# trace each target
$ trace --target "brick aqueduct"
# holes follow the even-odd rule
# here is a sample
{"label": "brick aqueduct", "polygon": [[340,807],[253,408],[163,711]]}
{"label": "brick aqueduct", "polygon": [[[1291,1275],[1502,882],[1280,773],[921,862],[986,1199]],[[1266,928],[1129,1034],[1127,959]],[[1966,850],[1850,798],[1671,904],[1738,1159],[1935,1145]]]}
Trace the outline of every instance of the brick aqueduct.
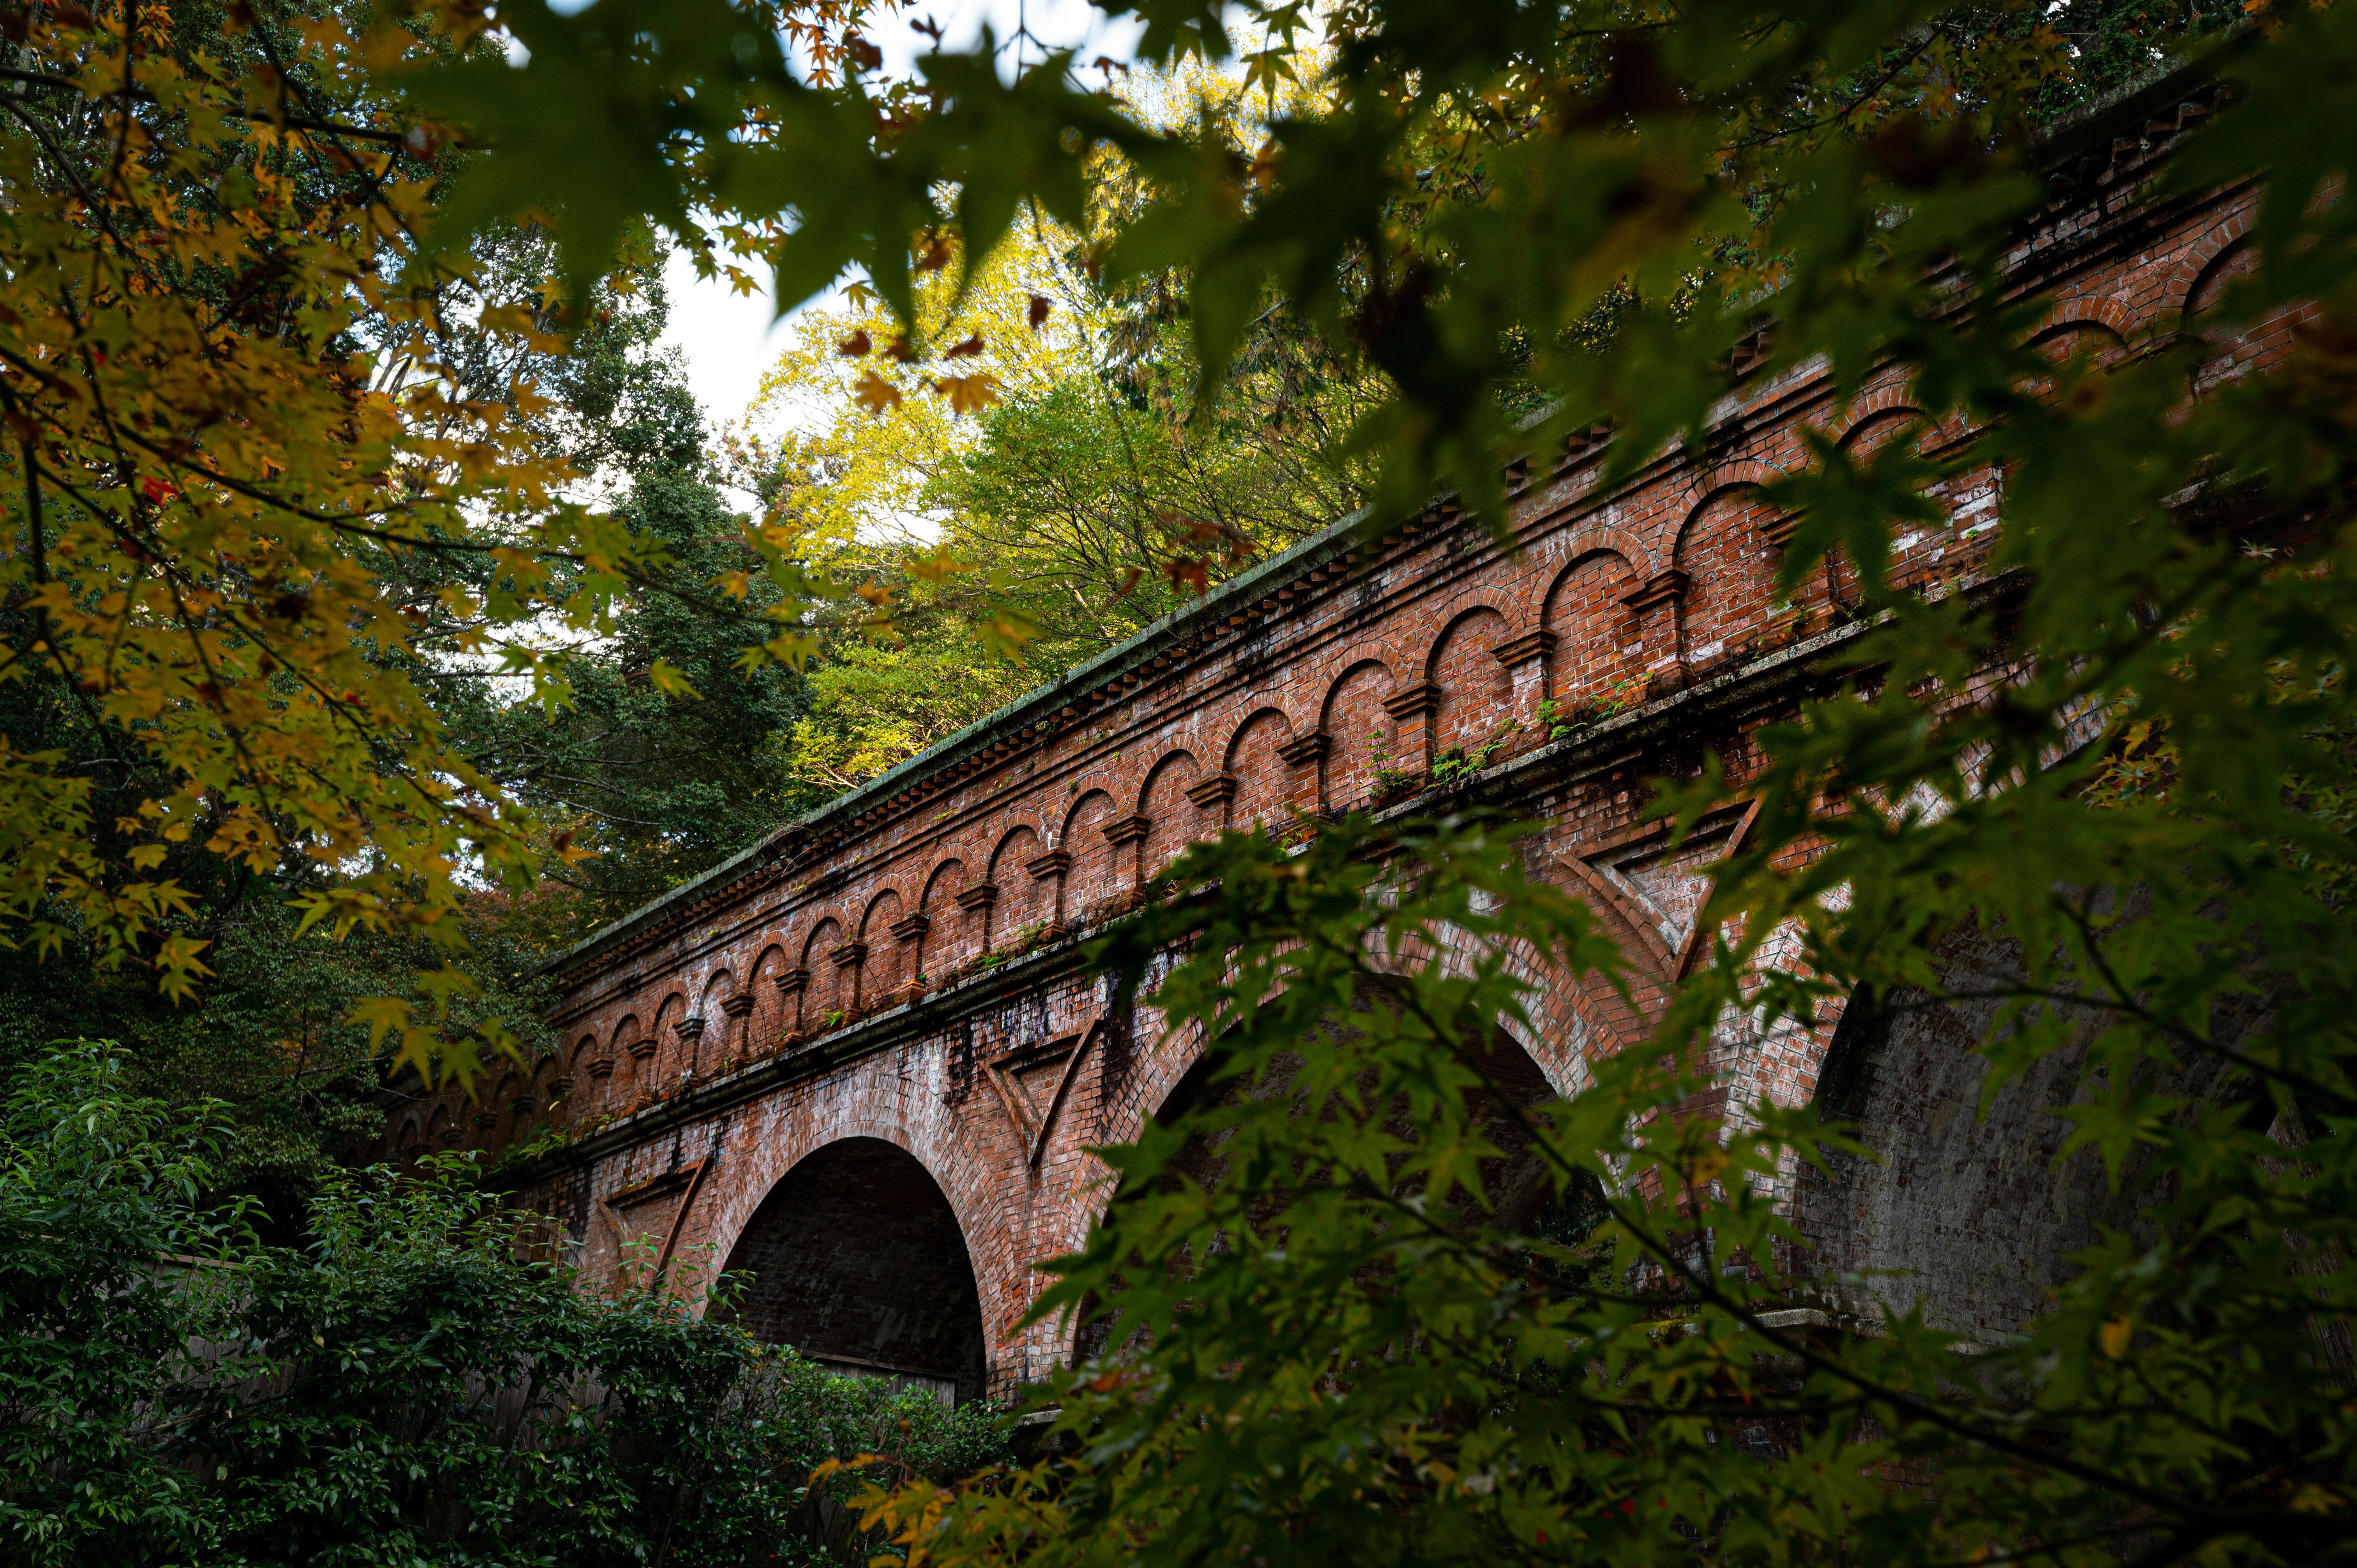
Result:
{"label": "brick aqueduct", "polygon": [[[1628,951],[1642,1009],[1683,963],[1706,865],[1743,826],[1733,807],[1674,854],[1645,815],[1644,779],[1689,771],[1716,748],[1739,779],[1754,729],[1790,712],[1856,631],[1837,571],[1783,605],[1771,590],[1781,520],[1756,499],[1759,483],[1804,460],[1808,429],[1853,444],[1964,437],[1922,427],[1893,378],[1842,406],[1815,372],[1747,381],[1717,411],[1706,451],[1668,450],[1615,489],[1598,483],[1603,434],[1514,482],[1512,552],[1446,509],[1380,540],[1347,519],[587,940],[559,959],[561,1047],[477,1106],[452,1094],[409,1102],[379,1153],[503,1144],[563,1122],[574,1136],[524,1169],[522,1199],[556,1217],[597,1277],[633,1255],[683,1270],[752,1269],[742,1321],[826,1361],[972,1396],[1033,1380],[1071,1351],[1053,1323],[1024,1326],[1044,1260],[1075,1248],[1110,1195],[1089,1144],[1125,1139],[1178,1088],[1200,1047],[1140,1018],[1116,1028],[1073,940],[1131,905],[1159,865],[1195,838],[1367,805],[1412,811],[1470,792],[1544,823],[1531,865],[1587,898]],[[1801,1102],[1824,1090],[1882,1145],[1887,1160],[1795,1194],[1805,1224],[1838,1267],[1907,1270],[1953,1327],[2010,1330],[2039,1299],[2021,1262],[2085,1236],[2102,1199],[2047,1168],[2058,1133],[2020,1089],[1983,1125],[1960,1039],[1932,1025],[1840,1032],[1732,1033],[1718,1045],[1728,1093]],[[2169,203],[2130,204],[2173,138],[2213,101],[2164,81],[2057,138],[2053,202],[2013,253],[2015,288],[2052,295],[2051,343],[2123,357],[2190,327],[2235,272],[2255,182]],[[1534,1034],[1517,1042],[1558,1093],[1643,1023],[1611,997],[1555,976]],[[1930,588],[1966,590],[2003,506],[1996,475],[1982,473],[1944,495],[1951,522],[1897,541],[1900,568]],[[2287,324],[2204,325],[2222,350],[2205,375],[2229,374],[2283,351]],[[1540,723],[1545,703],[1583,726],[1550,740]]]}

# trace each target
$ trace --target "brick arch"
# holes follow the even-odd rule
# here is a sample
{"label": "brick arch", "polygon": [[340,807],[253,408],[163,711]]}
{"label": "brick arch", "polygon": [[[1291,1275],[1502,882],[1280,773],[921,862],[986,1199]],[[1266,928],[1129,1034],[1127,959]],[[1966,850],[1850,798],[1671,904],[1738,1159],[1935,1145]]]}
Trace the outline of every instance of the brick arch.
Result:
{"label": "brick arch", "polygon": [[2032,341],[2072,328],[2102,329],[2124,342],[2132,338],[2146,325],[2134,309],[2111,295],[2090,295],[2055,300],[2050,313],[2032,333]]}
{"label": "brick arch", "polygon": [[1050,844],[1037,816],[1027,815],[1015,818],[995,843],[988,865],[987,879],[996,887],[996,897],[988,915],[987,942],[994,950],[1006,945],[1017,934],[1053,919],[1054,882],[1034,879],[1027,864],[1049,851]]}
{"label": "brick arch", "polygon": [[[1776,593],[1770,528],[1781,514],[1762,499],[1760,479],[1737,477],[1715,487],[1696,503],[1681,524],[1673,558],[1689,576],[1679,607],[1679,661],[1688,671],[1706,670],[1740,658],[1768,634]],[[1778,472],[1751,465],[1764,474]]]}
{"label": "brick arch", "polygon": [[[818,1152],[851,1138],[874,1138],[894,1144],[923,1167],[949,1204],[974,1267],[984,1322],[986,1357],[996,1366],[1017,1340],[1015,1328],[1039,1287],[1027,1261],[991,1244],[999,1219],[987,1161],[975,1161],[941,1095],[909,1096],[895,1075],[862,1074],[834,1090],[843,1099],[820,1123],[806,1117],[773,1115],[755,1138],[733,1142],[724,1156],[729,1167],[725,1180],[713,1183],[709,1197],[681,1219],[682,1240],[720,1261],[733,1254],[759,1206],[792,1170]],[[604,1264],[612,1267],[613,1245],[608,1241]],[[697,1300],[698,1311],[709,1309],[708,1296]]]}
{"label": "brick arch", "polygon": [[1170,747],[1158,755],[1151,765],[1141,771],[1137,791],[1134,798],[1135,810],[1143,813],[1154,803],[1164,774],[1176,768],[1200,772],[1200,763],[1192,747],[1179,746]]}
{"label": "brick arch", "polygon": [[[1495,613],[1502,621],[1505,636],[1512,637],[1530,628],[1531,607],[1523,591],[1480,585],[1454,595],[1432,618],[1443,628],[1439,637],[1434,639],[1435,648],[1455,625],[1475,612],[1485,608]],[[1433,653],[1427,652],[1425,672],[1426,679],[1436,679],[1431,661]]]}
{"label": "brick arch", "polygon": [[[635,1012],[623,1014],[601,1047],[592,1041],[586,1053],[577,1053],[575,1065],[576,1122],[611,1111],[622,1104],[632,1065],[625,1046],[637,1036],[642,1026]],[[608,1069],[603,1076],[590,1072],[588,1063],[601,1058],[608,1064]]]}
{"label": "brick arch", "polygon": [[1554,577],[1543,600],[1543,627],[1555,637],[1548,657],[1547,695],[1567,710],[1606,698],[1624,663],[1623,650],[1638,645],[1641,630],[1638,616],[1623,602],[1643,581],[1631,556],[1600,543],[1576,555]]}
{"label": "brick arch", "polygon": [[1397,677],[1383,644],[1368,642],[1356,645],[1341,659],[1320,703],[1320,728],[1329,736],[1324,778],[1324,802],[1329,810],[1347,811],[1367,805],[1378,792],[1381,775],[1387,770],[1405,770],[1415,763],[1402,759],[1401,725],[1383,703],[1397,689]]}
{"label": "brick arch", "polygon": [[2127,347],[2126,335],[2110,323],[2089,316],[2073,314],[2050,321],[2031,334],[2026,341],[2026,346],[2042,352],[2049,360],[2058,360],[2075,351],[2082,340],[2092,338],[2103,343],[2095,357],[2098,362],[2122,354]]}
{"label": "brick arch", "polygon": [[1049,833],[1045,817],[1039,811],[1026,810],[993,817],[999,829],[992,840],[986,864],[995,874],[999,868],[999,857],[1006,848],[1007,841],[1025,829],[1028,829],[1043,851],[1049,846]]}
{"label": "brick arch", "polygon": [[[1559,560],[1567,564],[1598,551],[1609,551],[1627,561],[1642,581],[1657,574],[1662,568],[1657,557],[1638,533],[1611,521],[1609,514],[1591,514],[1544,536],[1533,546],[1530,558],[1542,563]],[[1544,611],[1544,596],[1539,603]]]}
{"label": "brick arch", "polygon": [[1297,732],[1291,717],[1279,706],[1265,703],[1251,710],[1231,731],[1222,751],[1223,771],[1236,779],[1236,789],[1226,816],[1228,824],[1242,829],[1256,822],[1267,826],[1279,824],[1287,819],[1287,808],[1298,802],[1294,767],[1278,755],[1277,748],[1288,743]]}
{"label": "brick arch", "polygon": [[679,1052],[680,1042],[675,1037],[675,1026],[687,1011],[686,990],[675,984],[658,1001],[649,1030],[639,1036],[640,1043],[651,1043],[653,1050],[643,1058],[626,1050],[617,1060],[616,1071],[611,1081],[616,1090],[616,1110],[623,1110],[651,1095]]}
{"label": "brick arch", "polygon": [[898,886],[887,885],[871,897],[862,913],[858,940],[866,946],[866,955],[854,970],[857,982],[855,1004],[863,1012],[893,1005],[914,968],[903,963],[902,945],[891,929],[912,910]]}
{"label": "brick arch", "polygon": [[1102,796],[1113,803],[1129,798],[1131,790],[1125,776],[1105,770],[1094,771],[1076,781],[1070,790],[1067,800],[1058,814],[1059,825],[1054,846],[1077,855],[1082,851],[1071,841],[1082,804],[1094,796]]}
{"label": "brick arch", "polygon": [[670,1075],[704,1071],[727,1053],[727,1036],[731,1021],[722,1004],[739,989],[730,965],[723,961],[707,974],[690,1016],[700,1020],[700,1031],[693,1040],[682,1036],[677,1059],[670,1064]]}
{"label": "brick arch", "polygon": [[1137,843],[1139,884],[1155,875],[1189,843],[1206,836],[1204,827],[1217,822],[1217,811],[1200,806],[1185,792],[1201,778],[1203,767],[1192,749],[1176,746],[1157,757],[1142,778],[1136,800],[1136,814],[1146,821],[1146,832]]}
{"label": "brick arch", "polygon": [[1116,802],[1128,791],[1121,780],[1106,778],[1102,784],[1082,786],[1065,810],[1058,847],[1071,856],[1071,863],[1059,878],[1059,923],[1071,927],[1093,924],[1114,908],[1128,890],[1120,875],[1119,855],[1103,830],[1124,815]]}
{"label": "brick arch", "polygon": [[1424,677],[1437,690],[1429,727],[1428,754],[1432,760],[1458,751],[1471,759],[1514,724],[1512,675],[1496,655],[1496,650],[1516,633],[1516,619],[1490,601],[1495,595],[1468,596],[1457,601],[1424,660]]}
{"label": "brick arch", "polygon": [[2180,331],[2191,331],[2201,316],[2216,306],[2225,287],[2237,278],[2255,271],[2258,263],[2247,235],[2238,235],[2217,249],[2187,285],[2177,313],[2176,325]]}
{"label": "brick arch", "polygon": [[981,952],[985,914],[959,904],[956,896],[974,882],[964,854],[953,851],[937,854],[924,874],[918,910],[927,919],[927,929],[917,945],[918,972],[933,982],[977,956]]}
{"label": "brick arch", "polygon": [[[1833,408],[1829,415],[1806,426],[1807,434],[1838,446],[1852,429],[1894,411],[1911,407],[1912,382],[1903,376],[1883,375]],[[1754,481],[1764,484],[1784,476],[1778,470]]]}
{"label": "brick arch", "polygon": [[1382,637],[1368,637],[1354,639],[1323,660],[1324,667],[1337,672],[1329,682],[1329,698],[1333,682],[1356,666],[1371,662],[1379,664],[1395,676],[1397,672],[1394,667],[1399,657],[1399,648],[1392,639]]}
{"label": "brick arch", "polygon": [[2157,317],[2162,325],[2171,327],[2180,324],[2198,285],[2212,273],[2213,263],[2231,248],[2238,248],[2250,231],[2249,213],[2239,211],[2220,220],[2179,252],[2167,280],[2160,289]]}
{"label": "brick arch", "polygon": [[815,915],[803,939],[800,966],[807,970],[809,977],[801,1005],[802,1031],[812,1036],[826,1031],[825,1016],[832,1011],[848,1011],[851,1002],[849,988],[833,959],[832,950],[850,939],[841,911],[831,909]]}
{"label": "brick arch", "polygon": [[[1764,487],[1786,477],[1788,470],[1753,458],[1729,459],[1695,471],[1676,491],[1663,498],[1660,515],[1677,518],[1668,564],[1674,567],[1686,564],[1680,559],[1697,512],[1725,492],[1749,487]],[[1845,413],[1853,414],[1862,407],[1880,408],[1879,398],[1902,396],[1903,389],[1891,382],[1866,390],[1852,401]]]}
{"label": "brick arch", "polygon": [[733,1020],[728,1053],[750,1059],[769,1055],[780,1036],[792,1024],[791,1002],[777,991],[775,981],[791,964],[782,942],[774,939],[761,948],[748,972],[743,993],[750,997],[752,1004],[740,1020]]}
{"label": "brick arch", "polygon": [[1853,451],[1879,432],[1896,427],[1910,420],[1920,422],[1926,436],[1934,429],[1929,415],[1914,405],[1901,402],[1849,421],[1834,441],[1836,450]]}
{"label": "brick arch", "polygon": [[566,1121],[576,1126],[596,1112],[598,1091],[605,1086],[588,1069],[588,1063],[600,1058],[598,1034],[594,1029],[582,1034],[566,1055],[563,1070],[573,1080],[565,1097]]}

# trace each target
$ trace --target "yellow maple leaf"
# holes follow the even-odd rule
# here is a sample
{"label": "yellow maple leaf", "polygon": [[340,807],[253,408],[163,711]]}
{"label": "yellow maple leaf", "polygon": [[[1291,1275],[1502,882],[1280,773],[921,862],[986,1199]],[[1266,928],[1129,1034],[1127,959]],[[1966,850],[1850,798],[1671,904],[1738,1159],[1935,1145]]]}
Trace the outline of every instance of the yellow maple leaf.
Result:
{"label": "yellow maple leaf", "polygon": [[978,372],[972,375],[943,377],[934,382],[934,391],[947,400],[955,417],[979,413],[1002,402],[996,378],[987,372]]}
{"label": "yellow maple leaf", "polygon": [[862,376],[854,390],[854,397],[871,415],[879,416],[902,403],[902,394],[899,389],[871,371]]}

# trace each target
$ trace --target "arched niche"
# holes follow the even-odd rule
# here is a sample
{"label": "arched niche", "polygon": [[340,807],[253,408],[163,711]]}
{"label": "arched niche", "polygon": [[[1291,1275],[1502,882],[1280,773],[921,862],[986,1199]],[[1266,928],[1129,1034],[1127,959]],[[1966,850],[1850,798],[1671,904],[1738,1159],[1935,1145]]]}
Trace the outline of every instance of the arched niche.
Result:
{"label": "arched niche", "polygon": [[1330,738],[1325,777],[1327,806],[1345,812],[1369,805],[1378,794],[1381,778],[1422,764],[1420,756],[1411,763],[1398,757],[1397,722],[1383,704],[1396,684],[1391,668],[1380,660],[1365,659],[1348,666],[1329,688],[1323,708],[1323,729]]}
{"label": "arched niche", "polygon": [[987,1344],[975,1274],[958,1219],[941,1187],[915,1157],[884,1139],[855,1135],[819,1148],[785,1173],[758,1208],[730,1251],[726,1268],[750,1276],[743,1294],[719,1311],[764,1341],[792,1346],[801,1354],[841,1372],[891,1379],[964,1402],[985,1391]]}
{"label": "arched niche", "polygon": [[1510,631],[1506,618],[1493,607],[1480,606],[1462,612],[1447,627],[1427,660],[1427,679],[1438,693],[1431,725],[1431,751],[1435,759],[1455,754],[1476,759],[1491,741],[1501,739],[1514,721],[1512,675],[1495,655]]}
{"label": "arched niche", "polygon": [[1599,548],[1585,552],[1566,567],[1551,586],[1544,612],[1544,627],[1555,639],[1550,658],[1549,695],[1567,711],[1587,703],[1611,700],[1613,682],[1634,666],[1641,636],[1637,617],[1623,601],[1638,585],[1637,575],[1625,556],[1610,549]]}
{"label": "arched niche", "polygon": [[1292,737],[1290,725],[1282,712],[1267,707],[1252,714],[1238,729],[1227,748],[1225,771],[1237,779],[1235,794],[1230,809],[1229,825],[1240,830],[1259,830],[1284,826],[1291,821],[1288,808],[1303,802],[1297,789],[1295,768],[1286,760],[1280,750]]}
{"label": "arched niche", "polygon": [[1706,499],[1687,520],[1676,553],[1677,564],[1689,577],[1682,607],[1682,661],[1693,671],[1706,671],[1746,654],[1767,629],[1775,596],[1774,542],[1781,514],[1764,500],[1760,486],[1749,482],[1723,488]]}

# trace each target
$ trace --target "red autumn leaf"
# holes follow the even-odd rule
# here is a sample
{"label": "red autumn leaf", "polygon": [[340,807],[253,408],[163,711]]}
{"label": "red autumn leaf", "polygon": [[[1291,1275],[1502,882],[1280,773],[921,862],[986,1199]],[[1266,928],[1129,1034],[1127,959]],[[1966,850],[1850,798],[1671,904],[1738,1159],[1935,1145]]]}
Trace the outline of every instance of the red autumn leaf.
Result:
{"label": "red autumn leaf", "polygon": [[1051,302],[1045,296],[1038,294],[1030,294],[1028,297],[1028,320],[1031,328],[1036,330],[1046,322],[1052,307]]}
{"label": "red autumn leaf", "polygon": [[945,359],[977,356],[985,350],[984,339],[978,335],[974,335],[947,349],[944,354]]}
{"label": "red autumn leaf", "polygon": [[856,358],[866,356],[873,348],[871,337],[864,328],[856,331],[838,345],[838,353],[844,357]]}

